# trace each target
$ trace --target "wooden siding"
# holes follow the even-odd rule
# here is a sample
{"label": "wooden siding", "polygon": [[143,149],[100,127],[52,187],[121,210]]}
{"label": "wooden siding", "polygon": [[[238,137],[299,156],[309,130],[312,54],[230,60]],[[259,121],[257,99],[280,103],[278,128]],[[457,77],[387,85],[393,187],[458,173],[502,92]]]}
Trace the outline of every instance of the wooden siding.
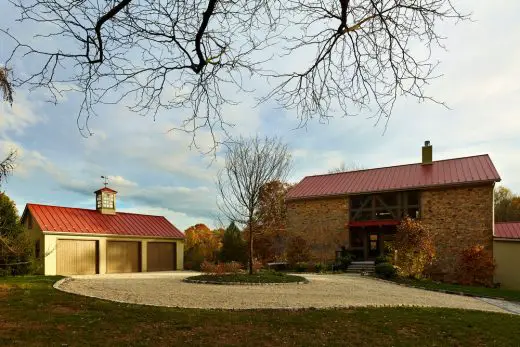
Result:
{"label": "wooden siding", "polygon": [[89,240],[72,240],[57,240],[56,251],[57,255],[56,272],[58,275],[95,274],[97,273],[97,242]]}
{"label": "wooden siding", "polygon": [[176,269],[176,243],[168,242],[149,242],[147,252],[147,261],[148,271],[172,271]]}
{"label": "wooden siding", "polygon": [[107,245],[106,250],[107,254],[106,259],[106,273],[118,273],[139,272],[141,268],[141,251],[141,243],[137,241],[107,241]]}

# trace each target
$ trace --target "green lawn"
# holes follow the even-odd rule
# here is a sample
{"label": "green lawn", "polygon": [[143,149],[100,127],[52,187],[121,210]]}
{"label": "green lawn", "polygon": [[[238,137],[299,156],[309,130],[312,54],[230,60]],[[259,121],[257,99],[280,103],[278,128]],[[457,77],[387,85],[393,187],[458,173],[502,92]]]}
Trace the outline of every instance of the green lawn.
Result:
{"label": "green lawn", "polygon": [[175,346],[179,345],[244,346],[304,346],[308,345],[325,346],[518,346],[520,342],[518,331],[520,324],[520,316],[451,309],[409,308],[370,308],[323,310],[288,310],[230,311],[164,308],[116,303],[63,293],[52,288],[52,283],[58,278],[46,277],[0,279],[0,346],[64,346]]}
{"label": "green lawn", "polygon": [[398,279],[395,282],[404,283],[413,286],[427,289],[444,290],[454,292],[462,292],[479,296],[500,298],[511,301],[520,302],[520,291],[516,290],[511,290],[499,288],[491,288],[471,286],[467,286],[437,282],[429,280]]}
{"label": "green lawn", "polygon": [[272,272],[264,271],[252,275],[246,274],[224,274],[220,275],[212,274],[205,274],[194,276],[188,277],[187,280],[204,281],[223,283],[228,283],[232,282],[239,283],[285,283],[304,282],[308,281],[303,277],[294,275],[289,275],[284,273],[278,272]]}

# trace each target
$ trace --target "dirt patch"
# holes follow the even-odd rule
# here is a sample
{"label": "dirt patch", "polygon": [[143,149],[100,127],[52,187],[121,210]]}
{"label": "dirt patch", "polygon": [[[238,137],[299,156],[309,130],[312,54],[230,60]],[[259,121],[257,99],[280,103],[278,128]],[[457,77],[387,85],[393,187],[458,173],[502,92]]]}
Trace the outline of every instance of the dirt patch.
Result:
{"label": "dirt patch", "polygon": [[77,308],[68,306],[60,305],[55,305],[53,306],[52,306],[51,310],[53,313],[64,314],[74,314],[80,312],[81,310]]}
{"label": "dirt patch", "polygon": [[19,289],[19,287],[15,285],[11,285],[2,283],[0,285],[0,298],[5,298],[8,296],[9,296],[10,291],[12,291],[18,289]]}
{"label": "dirt patch", "polygon": [[4,321],[0,321],[0,331],[3,330],[7,330],[16,329],[21,327],[21,323],[16,322]]}

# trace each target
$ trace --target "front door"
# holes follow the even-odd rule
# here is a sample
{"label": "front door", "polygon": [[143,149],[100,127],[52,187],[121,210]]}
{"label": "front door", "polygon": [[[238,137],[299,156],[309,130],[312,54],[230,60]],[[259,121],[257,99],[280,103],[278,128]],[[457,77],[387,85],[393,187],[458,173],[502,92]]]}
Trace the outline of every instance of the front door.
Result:
{"label": "front door", "polygon": [[379,243],[380,234],[378,233],[369,232],[368,235],[368,258],[370,259],[374,259],[380,255],[380,241]]}

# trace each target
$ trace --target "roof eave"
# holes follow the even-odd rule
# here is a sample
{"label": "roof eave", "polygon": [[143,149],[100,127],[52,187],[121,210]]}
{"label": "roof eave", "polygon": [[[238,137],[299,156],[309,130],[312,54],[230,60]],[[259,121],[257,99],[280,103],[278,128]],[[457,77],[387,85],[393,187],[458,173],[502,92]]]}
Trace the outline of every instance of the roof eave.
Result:
{"label": "roof eave", "polygon": [[90,232],[92,233],[85,232],[81,232],[59,231],[54,230],[52,231],[46,230],[42,230],[43,234],[47,234],[66,235],[77,236],[104,237],[127,238],[143,238],[164,239],[168,239],[185,240],[185,236],[181,237],[167,236],[143,235],[130,235],[116,234],[98,233]]}
{"label": "roof eave", "polygon": [[494,236],[494,241],[507,241],[516,242],[520,242],[520,238],[503,237],[500,237]]}

